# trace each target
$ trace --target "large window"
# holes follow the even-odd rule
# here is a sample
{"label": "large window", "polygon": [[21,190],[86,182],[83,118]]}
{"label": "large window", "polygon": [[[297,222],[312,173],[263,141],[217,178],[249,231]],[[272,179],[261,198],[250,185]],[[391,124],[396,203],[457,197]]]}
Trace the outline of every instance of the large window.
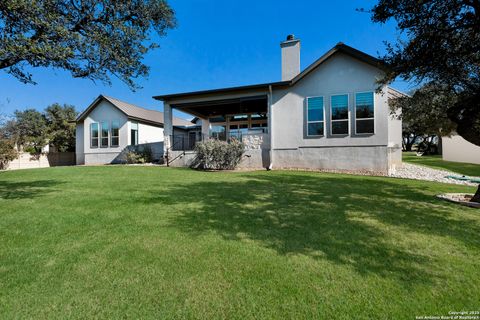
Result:
{"label": "large window", "polygon": [[98,123],[92,123],[90,124],[91,148],[98,148],[99,144],[99,127]]}
{"label": "large window", "polygon": [[224,140],[235,138],[241,140],[244,134],[256,134],[268,132],[268,122],[267,115],[264,111],[260,113],[244,114],[217,116],[209,119],[210,123],[210,136],[217,139]]}
{"label": "large window", "polygon": [[138,123],[132,122],[131,125],[131,145],[138,145]]}
{"label": "large window", "polygon": [[374,92],[364,92],[362,93],[356,93],[355,98],[355,108],[356,112],[355,123],[355,128],[356,134],[374,134]]}
{"label": "large window", "polygon": [[331,97],[331,131],[332,135],[348,135],[349,131],[349,124],[348,101],[348,93],[343,95],[335,95]]}
{"label": "large window", "polygon": [[103,148],[108,148],[109,142],[109,123],[105,121],[103,122],[101,122],[101,132],[100,130],[101,137],[100,141],[101,145],[99,145]]}
{"label": "large window", "polygon": [[324,97],[312,97],[307,99],[307,136],[324,136]]}
{"label": "large window", "polygon": [[111,131],[111,146],[114,147],[118,147],[119,145],[119,129],[120,125],[118,120],[114,120],[113,122],[112,120]]}

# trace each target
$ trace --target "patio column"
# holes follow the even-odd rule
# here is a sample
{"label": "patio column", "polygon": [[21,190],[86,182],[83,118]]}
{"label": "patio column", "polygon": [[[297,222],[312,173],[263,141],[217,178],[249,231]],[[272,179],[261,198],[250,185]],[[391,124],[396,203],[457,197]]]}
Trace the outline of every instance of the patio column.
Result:
{"label": "patio column", "polygon": [[270,84],[269,88],[268,101],[267,100],[268,108],[268,132],[270,145],[269,154],[270,159],[270,163],[267,169],[271,170],[273,169],[274,159],[274,136],[273,132],[274,126],[273,114],[274,116],[273,107],[273,94],[272,87]]}
{"label": "patio column", "polygon": [[168,150],[170,149],[171,145],[171,138],[173,134],[173,124],[172,107],[166,102],[164,102],[164,154],[168,156]]}
{"label": "patio column", "polygon": [[201,120],[202,126],[201,130],[202,136],[202,140],[205,139],[207,139],[209,137],[210,127],[210,123],[208,118],[202,118]]}

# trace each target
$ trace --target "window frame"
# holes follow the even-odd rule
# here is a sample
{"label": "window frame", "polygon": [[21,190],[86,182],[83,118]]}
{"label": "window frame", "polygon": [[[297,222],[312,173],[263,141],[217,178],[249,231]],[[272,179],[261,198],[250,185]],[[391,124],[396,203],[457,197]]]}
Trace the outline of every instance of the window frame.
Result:
{"label": "window frame", "polygon": [[[325,137],[325,132],[326,128],[325,121],[326,123],[325,100],[325,96],[321,95],[323,96],[310,96],[306,97],[306,129],[305,127],[306,133],[306,137],[310,138],[321,137]],[[319,121],[311,121],[310,122],[308,113],[309,99],[313,99],[316,98],[322,98],[322,102],[323,108],[322,106],[323,116],[323,120]],[[323,133],[320,135],[310,135],[308,131],[309,131],[308,128],[310,123],[323,123]]]}
{"label": "window frame", "polygon": [[[110,133],[110,126],[109,121],[101,121],[100,124],[100,135],[99,133],[100,139],[100,148],[109,148],[110,144],[109,145]],[[103,124],[104,124],[106,123],[108,127],[107,128],[107,137],[104,137],[103,134]],[[104,147],[103,142],[102,140],[106,138],[107,140],[107,145],[105,146]]]}
{"label": "window frame", "polygon": [[[98,122],[91,122],[90,125],[90,147],[91,149],[95,149],[99,148],[100,144],[100,132],[99,130],[100,126]],[[93,138],[93,125],[96,125],[97,127],[97,137],[95,138]],[[94,146],[92,142],[93,142],[93,139],[96,139],[97,141],[97,146]]]}
{"label": "window frame", "polygon": [[[120,143],[120,138],[119,140],[120,134],[120,121],[118,120],[112,120],[110,124],[110,147],[119,147]],[[113,131],[114,127],[113,124],[116,123],[119,125],[117,127],[118,135],[116,136],[113,135]],[[117,138],[118,143],[116,144],[113,143],[113,139],[116,138]]]}
{"label": "window frame", "polygon": [[[130,134],[129,139],[130,137],[129,145],[135,146],[139,145],[139,122],[130,121]],[[132,140],[132,131],[135,130],[136,130],[136,134],[135,138],[136,138],[135,144],[131,144]],[[134,129],[132,128],[132,124],[136,124],[136,129]]]}
{"label": "window frame", "polygon": [[[329,107],[330,113],[330,125],[329,123],[330,131],[330,135],[333,136],[350,136],[351,132],[350,113],[351,112],[350,107],[350,93],[339,93],[337,94],[331,94],[330,97],[330,103]],[[333,110],[332,105],[332,98],[335,96],[344,96],[346,95],[347,97],[347,119],[335,120],[332,119],[333,112],[331,111]],[[346,121],[347,123],[347,133],[338,133],[334,134],[333,131],[333,122],[340,122],[342,121]]]}
{"label": "window frame", "polygon": [[[354,92],[354,101],[355,121],[354,125],[355,127],[355,135],[362,136],[367,136],[376,134],[376,121],[375,112],[376,108],[375,99],[375,91],[357,91],[359,92]],[[356,114],[357,108],[356,110],[357,102],[356,95],[362,93],[372,93],[373,95],[373,118],[357,118]],[[357,130],[357,121],[360,120],[373,120],[374,125],[373,126],[373,132],[371,133],[358,133]]]}

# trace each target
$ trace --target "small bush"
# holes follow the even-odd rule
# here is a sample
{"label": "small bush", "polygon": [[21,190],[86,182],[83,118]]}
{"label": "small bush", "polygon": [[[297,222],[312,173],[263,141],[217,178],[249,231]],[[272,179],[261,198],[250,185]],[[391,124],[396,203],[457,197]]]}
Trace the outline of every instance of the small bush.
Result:
{"label": "small bush", "polygon": [[141,154],[135,151],[128,151],[125,156],[127,164],[142,164],[146,162],[144,158],[143,158]]}
{"label": "small bush", "polygon": [[196,153],[196,157],[193,162],[192,167],[200,169],[211,170],[233,170],[240,162],[244,153],[244,144],[234,138],[228,143],[220,140],[210,139],[196,144],[195,149]]}
{"label": "small bush", "polygon": [[11,141],[3,139],[0,139],[0,170],[4,170],[7,169],[9,162],[10,162],[14,160],[18,157],[18,153],[15,148],[14,144]]}
{"label": "small bush", "polygon": [[152,163],[153,161],[153,150],[151,146],[149,145],[143,145],[145,146],[141,146],[137,152],[137,153],[141,155],[141,156],[144,160],[144,162],[148,163]]}

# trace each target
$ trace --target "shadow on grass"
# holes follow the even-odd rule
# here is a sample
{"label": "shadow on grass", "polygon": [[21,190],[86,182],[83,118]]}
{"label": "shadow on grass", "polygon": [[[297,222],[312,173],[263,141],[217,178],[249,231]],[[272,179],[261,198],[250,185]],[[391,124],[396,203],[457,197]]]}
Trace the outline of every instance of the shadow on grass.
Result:
{"label": "shadow on grass", "polygon": [[[405,184],[389,182],[384,179],[300,174],[279,174],[271,175],[265,174],[233,175],[230,181],[195,182],[170,188],[159,194],[154,194],[144,199],[144,203],[185,204],[185,208],[170,221],[171,225],[186,233],[197,235],[214,232],[229,240],[240,241],[244,239],[252,239],[282,255],[303,254],[316,259],[325,259],[338,264],[349,265],[362,274],[374,274],[384,277],[396,277],[407,285],[411,282],[428,282],[440,277],[434,270],[438,267],[430,256],[419,254],[404,244],[395,244],[390,238],[389,229],[410,231],[431,235],[454,238],[470,246],[480,247],[478,221],[460,220],[453,218],[447,205],[441,204],[431,196],[424,193],[418,188],[409,187]],[[402,240],[408,241],[406,234]]]}
{"label": "shadow on grass", "polygon": [[8,181],[0,180],[0,199],[23,199],[34,198],[42,196],[50,192],[55,191],[53,187],[63,183],[55,180],[46,180],[24,181],[18,182],[12,181]]}

